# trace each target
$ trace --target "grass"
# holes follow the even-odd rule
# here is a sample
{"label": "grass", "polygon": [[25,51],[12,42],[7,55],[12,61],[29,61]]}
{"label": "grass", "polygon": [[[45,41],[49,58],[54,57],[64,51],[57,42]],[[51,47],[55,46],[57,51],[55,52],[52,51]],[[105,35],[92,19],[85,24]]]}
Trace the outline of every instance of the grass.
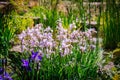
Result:
{"label": "grass", "polygon": [[119,35],[120,26],[119,28],[120,22],[118,22],[120,18],[120,13],[118,9],[119,9],[118,6],[119,2],[117,3],[115,3],[115,0],[111,0],[113,1],[108,2],[110,1],[107,1],[107,8],[105,14],[105,22],[106,24],[104,26],[104,31],[103,29],[104,33],[104,39],[103,37],[104,41],[104,47],[107,49],[114,49],[118,46],[117,45],[120,41],[120,33]]}

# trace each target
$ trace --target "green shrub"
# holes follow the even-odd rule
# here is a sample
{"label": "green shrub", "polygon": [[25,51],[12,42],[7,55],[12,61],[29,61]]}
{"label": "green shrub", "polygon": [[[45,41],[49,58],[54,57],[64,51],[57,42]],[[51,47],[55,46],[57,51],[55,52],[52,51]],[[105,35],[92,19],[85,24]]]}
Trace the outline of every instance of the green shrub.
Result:
{"label": "green shrub", "polygon": [[4,16],[4,18],[3,22],[4,26],[6,26],[13,29],[14,32],[18,34],[19,33],[26,29],[28,27],[32,27],[34,23],[32,18],[30,16],[32,15],[26,15],[28,16],[24,15],[26,16],[21,16],[14,12],[11,13],[11,14]]}

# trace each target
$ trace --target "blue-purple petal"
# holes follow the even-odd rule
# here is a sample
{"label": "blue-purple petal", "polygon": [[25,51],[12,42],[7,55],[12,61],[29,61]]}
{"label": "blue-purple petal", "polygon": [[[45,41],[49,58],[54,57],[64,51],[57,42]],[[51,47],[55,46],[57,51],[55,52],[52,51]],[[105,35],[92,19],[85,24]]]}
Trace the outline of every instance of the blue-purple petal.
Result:
{"label": "blue-purple petal", "polygon": [[38,57],[39,61],[42,61],[42,56],[39,55]]}
{"label": "blue-purple petal", "polygon": [[22,66],[27,67],[29,66],[29,61],[27,60],[22,59]]}
{"label": "blue-purple petal", "polygon": [[0,80],[13,80],[10,75],[6,72],[3,73],[5,74],[0,75]]}
{"label": "blue-purple petal", "polygon": [[34,60],[38,54],[38,52],[36,52],[32,51],[31,59]]}

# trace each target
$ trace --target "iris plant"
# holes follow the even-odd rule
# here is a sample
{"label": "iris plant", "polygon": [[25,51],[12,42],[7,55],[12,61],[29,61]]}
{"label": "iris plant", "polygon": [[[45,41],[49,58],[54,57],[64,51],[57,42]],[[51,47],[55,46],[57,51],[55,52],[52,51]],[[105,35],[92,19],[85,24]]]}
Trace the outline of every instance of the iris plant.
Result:
{"label": "iris plant", "polygon": [[28,60],[26,60],[22,59],[22,68],[28,71],[31,71],[31,68]]}
{"label": "iris plant", "polygon": [[5,73],[4,68],[0,68],[0,80],[13,80],[10,75],[6,72]]}
{"label": "iris plant", "polygon": [[[94,30],[96,29],[91,28],[83,32],[84,31],[80,31],[80,29],[76,29],[76,26],[74,22],[70,24],[68,29],[65,29],[62,25],[62,21],[59,21],[57,26],[56,39],[55,37],[54,39],[52,34],[54,34],[52,29],[48,26],[47,28],[43,28],[42,24],[38,24],[34,27],[30,29],[29,27],[26,31],[23,31],[20,35],[19,33],[19,38],[20,40],[23,39],[22,42],[25,48],[22,50],[34,50],[36,48],[40,49],[42,52],[47,54],[48,55],[53,54],[51,53],[55,53],[55,50],[58,49],[59,49],[60,53],[63,55],[67,55],[72,52],[73,44],[77,44],[77,45],[81,51],[82,52],[84,52],[90,50],[94,50],[96,46],[96,38],[92,35],[98,33]],[[39,56],[37,56],[39,52],[32,52],[31,60],[35,60],[40,58],[36,58]],[[36,60],[38,61],[40,60]]]}

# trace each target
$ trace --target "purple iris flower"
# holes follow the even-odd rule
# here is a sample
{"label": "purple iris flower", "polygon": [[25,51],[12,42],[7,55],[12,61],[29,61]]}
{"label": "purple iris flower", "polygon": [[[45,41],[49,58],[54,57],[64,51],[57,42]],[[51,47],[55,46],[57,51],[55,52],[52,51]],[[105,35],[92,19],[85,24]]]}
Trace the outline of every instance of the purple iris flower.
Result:
{"label": "purple iris flower", "polygon": [[28,67],[29,66],[29,62],[28,61],[23,59],[22,62],[22,66],[24,67]]}
{"label": "purple iris flower", "polygon": [[42,56],[39,55],[38,58],[39,61],[42,61]]}
{"label": "purple iris flower", "polygon": [[38,63],[40,62],[38,61],[42,61],[42,57],[43,56],[39,55],[35,58],[35,62]]}
{"label": "purple iris flower", "polygon": [[29,71],[31,70],[30,66],[29,65],[29,61],[27,60],[22,59],[22,67]]}
{"label": "purple iris flower", "polygon": [[1,75],[0,76],[0,80],[4,80]]}
{"label": "purple iris flower", "polygon": [[4,74],[0,75],[0,80],[13,80],[7,72],[4,72]]}
{"label": "purple iris flower", "polygon": [[36,52],[32,51],[31,59],[34,60],[35,60],[35,59],[38,54],[38,52]]}

